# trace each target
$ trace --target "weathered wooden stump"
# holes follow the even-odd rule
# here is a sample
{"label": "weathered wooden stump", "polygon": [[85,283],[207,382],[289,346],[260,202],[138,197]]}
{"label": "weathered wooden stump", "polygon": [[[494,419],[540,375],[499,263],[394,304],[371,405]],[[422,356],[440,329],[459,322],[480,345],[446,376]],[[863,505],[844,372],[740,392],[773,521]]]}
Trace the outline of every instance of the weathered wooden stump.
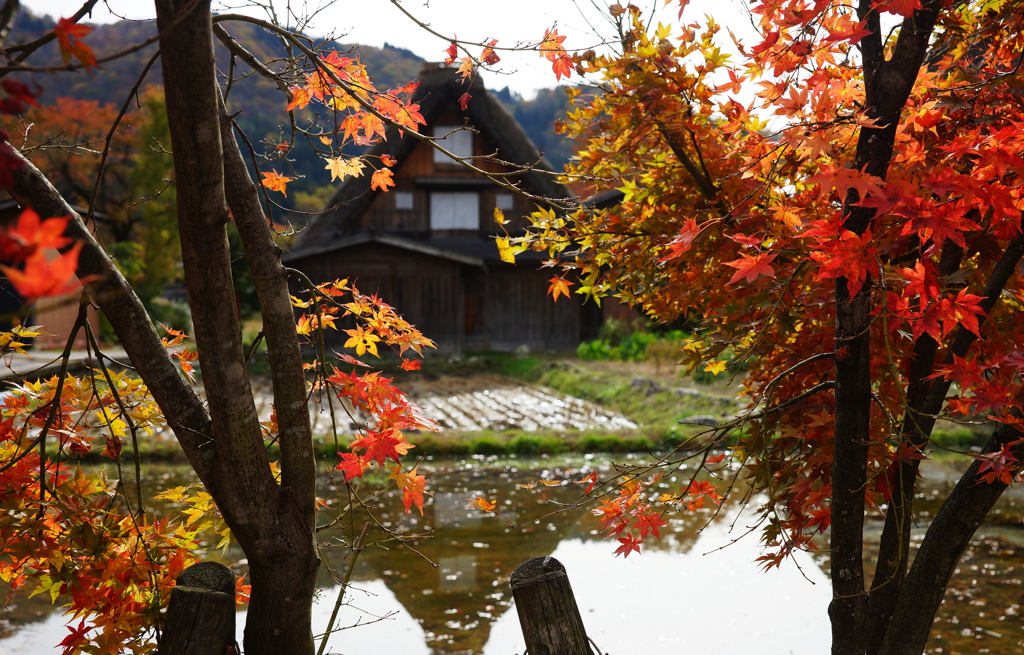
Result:
{"label": "weathered wooden stump", "polygon": [[224,655],[228,646],[233,646],[235,642],[235,576],[227,566],[213,562],[200,562],[184,570],[178,577],[169,602],[164,628],[158,651],[158,655]]}
{"label": "weathered wooden stump", "polygon": [[520,565],[509,578],[527,649],[530,655],[593,655],[565,568],[557,559],[549,556],[532,558]]}

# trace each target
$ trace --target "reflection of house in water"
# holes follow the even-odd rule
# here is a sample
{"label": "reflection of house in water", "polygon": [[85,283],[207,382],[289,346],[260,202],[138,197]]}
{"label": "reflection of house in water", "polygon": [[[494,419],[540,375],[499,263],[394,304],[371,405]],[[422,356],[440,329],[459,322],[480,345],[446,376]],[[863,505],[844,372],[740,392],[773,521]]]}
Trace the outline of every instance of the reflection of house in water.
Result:
{"label": "reflection of house in water", "polygon": [[463,555],[459,555],[440,558],[438,572],[439,579],[438,586],[439,592],[448,594],[453,593],[471,592],[477,588],[476,571],[477,567],[477,558],[473,555]]}
{"label": "reflection of house in water", "polygon": [[[510,608],[512,599],[507,577],[520,564],[531,557],[551,555],[564,540],[606,540],[598,522],[586,508],[545,517],[555,507],[538,503],[535,496],[515,484],[536,482],[537,471],[463,470],[447,476],[442,473],[428,474],[433,498],[424,508],[424,517],[412,516],[400,521],[413,533],[428,527],[439,529],[435,536],[411,544],[422,556],[391,543],[387,550],[372,547],[361,554],[354,578],[358,580],[381,579],[426,633],[429,647],[437,655],[480,653],[490,637],[492,624]],[[698,538],[698,532],[712,515],[708,512],[688,512],[673,520],[674,534],[665,534],[664,542],[653,542],[644,548],[687,552]],[[465,504],[479,493],[489,498],[513,501],[505,515],[511,519],[514,513],[520,520],[544,516],[541,522],[511,528],[502,518],[467,509]],[[579,498],[579,486],[544,488],[549,497],[564,503]],[[329,560],[334,551],[327,551],[328,563],[336,571],[344,569],[344,563]],[[571,575],[586,575],[593,572],[573,570],[573,561],[564,562]],[[386,507],[387,519],[396,517],[395,506]],[[614,543],[608,542],[607,555],[611,560]]]}

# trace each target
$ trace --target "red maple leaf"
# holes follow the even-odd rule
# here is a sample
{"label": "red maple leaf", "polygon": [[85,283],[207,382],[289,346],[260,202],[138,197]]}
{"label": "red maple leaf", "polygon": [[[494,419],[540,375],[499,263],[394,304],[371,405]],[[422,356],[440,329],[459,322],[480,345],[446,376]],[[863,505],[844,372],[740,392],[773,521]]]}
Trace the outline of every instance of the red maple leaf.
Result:
{"label": "red maple leaf", "polygon": [[69,653],[76,652],[80,646],[90,643],[88,633],[92,631],[92,626],[87,625],[83,618],[77,628],[69,626],[66,626],[71,633],[57,645],[64,648],[63,653]]}
{"label": "red maple leaf", "polygon": [[458,48],[457,44],[453,41],[444,51],[446,55],[445,65],[450,65],[457,58]]}
{"label": "red maple leaf", "polygon": [[943,314],[949,318],[950,327],[946,328],[947,321],[944,320],[944,332],[948,333],[954,323],[958,323],[980,338],[978,317],[987,315],[977,303],[984,298],[974,294],[967,293],[966,289],[961,289],[955,298],[944,298],[939,305]]}
{"label": "red maple leaf", "polygon": [[486,46],[483,51],[480,58],[486,65],[493,65],[499,62],[500,58],[496,53],[493,48],[497,43],[497,39],[493,39],[486,43]]}
{"label": "red maple leaf", "polygon": [[342,453],[338,453],[342,460],[334,469],[344,471],[346,483],[356,478],[361,478],[366,469],[369,467],[369,461],[358,454],[352,453]]}
{"label": "red maple leaf", "polygon": [[63,235],[71,216],[42,220],[34,210],[26,208],[19,216],[15,225],[5,231],[0,231],[0,259],[8,261],[23,261],[39,249],[51,248],[56,249],[63,248],[72,241]]}
{"label": "red maple leaf", "polygon": [[57,37],[62,58],[65,63],[69,63],[72,57],[79,60],[87,69],[97,67],[96,57],[90,47],[81,40],[92,31],[92,27],[79,24],[67,18],[61,18],[55,27],[54,32]]}
{"label": "red maple leaf", "polygon": [[819,242],[819,250],[811,253],[811,259],[823,264],[817,276],[822,279],[846,278],[849,295],[854,296],[861,290],[870,270],[874,267],[877,250],[872,244],[873,236],[870,230],[859,236],[850,230],[841,230],[839,238],[832,238]]}
{"label": "red maple leaf", "polygon": [[349,448],[366,448],[365,460],[376,460],[380,466],[389,458],[396,462],[400,462],[400,457],[408,452],[414,446],[407,441],[402,433],[396,430],[391,429],[381,432],[370,430],[362,437],[352,442]]}
{"label": "red maple leaf", "polygon": [[754,282],[758,277],[763,276],[771,278],[775,277],[774,268],[769,265],[775,258],[776,254],[761,253],[754,255],[750,255],[742,253],[741,258],[730,262],[725,262],[724,265],[737,269],[736,273],[732,277],[727,284],[731,285],[741,280],[745,280],[749,283]]}
{"label": "red maple leaf", "polygon": [[404,359],[404,357],[400,366],[403,370],[410,371],[420,370],[421,366],[421,360]]}
{"label": "red maple leaf", "polygon": [[634,527],[640,531],[641,540],[650,532],[660,539],[659,528],[669,524],[661,518],[661,514],[657,514],[652,511],[648,511],[639,515],[637,523]]}
{"label": "red maple leaf", "polygon": [[624,558],[633,552],[641,553],[642,538],[636,538],[631,535],[626,535],[628,536],[618,538],[620,545],[614,552],[615,555],[623,555]]}

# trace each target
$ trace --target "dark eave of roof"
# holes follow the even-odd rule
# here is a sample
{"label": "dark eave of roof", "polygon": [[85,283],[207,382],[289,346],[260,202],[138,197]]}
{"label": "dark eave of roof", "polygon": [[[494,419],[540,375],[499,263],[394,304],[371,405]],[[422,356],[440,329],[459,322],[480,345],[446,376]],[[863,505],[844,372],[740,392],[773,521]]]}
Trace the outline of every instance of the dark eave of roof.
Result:
{"label": "dark eave of roof", "polygon": [[[345,249],[370,243],[378,243],[475,267],[485,267],[485,258],[467,254],[471,250],[462,248],[452,249],[443,247],[431,241],[416,241],[387,234],[363,232],[287,253],[282,256],[282,262],[286,264],[305,258],[334,252]],[[494,243],[475,239],[482,244],[490,243],[491,247],[495,248]]]}

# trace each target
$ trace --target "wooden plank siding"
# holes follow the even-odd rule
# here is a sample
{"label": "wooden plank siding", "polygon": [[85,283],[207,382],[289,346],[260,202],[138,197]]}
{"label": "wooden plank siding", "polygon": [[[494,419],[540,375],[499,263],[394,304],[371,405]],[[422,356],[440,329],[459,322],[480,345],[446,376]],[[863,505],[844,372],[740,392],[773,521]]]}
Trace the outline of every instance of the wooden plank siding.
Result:
{"label": "wooden plank siding", "polygon": [[[377,295],[446,351],[454,351],[460,348],[461,331],[453,328],[460,322],[462,298],[459,268],[461,264],[377,243],[370,243],[302,259],[288,264],[303,271],[313,280],[318,282],[346,278],[363,294]],[[333,347],[339,347],[348,336],[328,331],[327,338]]]}
{"label": "wooden plank siding", "polygon": [[[585,305],[577,298],[562,298],[556,304],[546,293],[550,271],[531,270],[532,263],[525,262],[518,267],[491,261],[485,269],[378,243],[369,243],[297,260],[289,264],[302,270],[314,280],[346,278],[364,294],[376,294],[437,344],[441,352],[460,352],[466,349],[509,351],[524,346],[531,349],[572,350],[583,339],[593,337],[600,311],[594,304]],[[338,348],[347,336],[329,331],[328,342]]]}

